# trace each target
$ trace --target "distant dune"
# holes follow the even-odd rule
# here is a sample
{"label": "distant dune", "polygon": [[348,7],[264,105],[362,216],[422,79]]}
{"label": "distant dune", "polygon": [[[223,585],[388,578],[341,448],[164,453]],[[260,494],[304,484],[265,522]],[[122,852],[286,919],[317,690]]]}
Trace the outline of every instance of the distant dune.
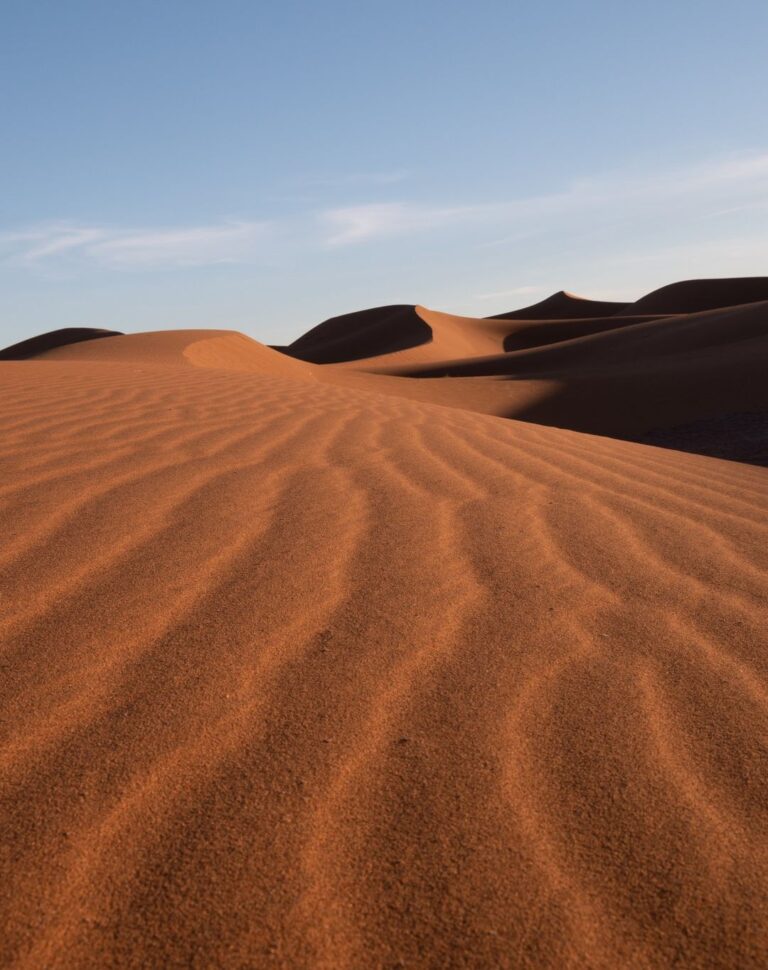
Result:
{"label": "distant dune", "polygon": [[30,338],[0,350],[0,360],[20,360],[33,358],[53,349],[80,342],[111,336],[119,335],[118,331],[94,328],[63,328]]}
{"label": "distant dune", "polygon": [[[511,314],[484,319],[457,317],[418,307],[414,311],[431,327],[432,339],[401,351],[338,362],[337,368],[320,368],[318,379],[421,401],[626,439],[664,440],[660,432],[671,429],[676,448],[744,459],[743,443],[730,454],[725,440],[728,415],[768,412],[768,383],[764,376],[768,352],[768,278],[693,281],[674,284],[628,305],[609,304],[605,307],[624,307],[611,315],[566,317],[567,309],[584,305],[592,312],[599,303],[561,292],[523,311],[529,318]],[[696,312],[634,313],[655,306],[709,306],[719,293],[734,303]],[[536,316],[546,306],[562,316],[546,319]],[[711,441],[698,422],[720,429]],[[767,294],[764,301],[745,302],[759,292]],[[762,446],[756,445],[755,455],[762,455]]]}
{"label": "distant dune", "polygon": [[418,316],[413,305],[396,305],[369,309],[332,318],[318,325],[288,346],[280,349],[286,354],[308,362],[327,364],[378,356],[420,345],[430,340],[431,336],[429,329]]}
{"label": "distant dune", "polygon": [[689,313],[751,303],[768,301],[768,277],[691,280],[672,284],[656,290],[620,311],[620,313],[661,313],[666,314]]}
{"label": "distant dune", "polygon": [[[768,963],[768,469],[756,466],[767,428],[768,297],[750,300],[766,280],[678,283],[609,314],[590,301],[556,293],[548,317],[464,318],[412,305],[381,308],[327,320],[282,352],[230,330],[178,331],[61,340],[52,333],[17,346],[0,363],[0,595],[0,966],[23,968],[449,968],[764,968]],[[678,451],[738,448],[738,462]],[[645,435],[664,447],[618,439]]]}
{"label": "distant dune", "polygon": [[555,320],[578,318],[611,316],[628,308],[631,304],[620,302],[612,302],[587,299],[564,291],[559,291],[542,301],[524,308],[496,315],[496,319]]}
{"label": "distant dune", "polygon": [[614,331],[636,323],[642,323],[661,318],[657,313],[648,315],[627,315],[620,318],[604,316],[548,320],[520,320],[512,327],[507,325],[503,343],[503,351],[509,351],[534,348],[570,340],[595,333]]}
{"label": "distant dune", "polygon": [[123,364],[129,363],[155,365],[159,364],[186,365],[239,372],[262,373],[278,376],[309,376],[309,371],[302,362],[292,360],[279,352],[235,331],[221,330],[173,330],[123,335],[101,343],[81,343],[49,349],[36,355],[42,361],[86,361]]}

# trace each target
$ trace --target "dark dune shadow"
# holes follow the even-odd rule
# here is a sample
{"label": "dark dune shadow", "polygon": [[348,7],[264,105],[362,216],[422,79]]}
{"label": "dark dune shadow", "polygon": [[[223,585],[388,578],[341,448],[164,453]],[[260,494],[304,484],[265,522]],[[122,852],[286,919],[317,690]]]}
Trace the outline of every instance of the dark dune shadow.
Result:
{"label": "dark dune shadow", "polygon": [[673,283],[651,292],[619,312],[619,316],[640,313],[663,314],[692,313],[727,307],[731,307],[768,300],[768,277],[746,277],[742,278],[724,278],[689,280]]}
{"label": "dark dune shadow", "polygon": [[728,413],[678,426],[653,430],[634,439],[639,442],[665,448],[702,454],[727,460],[743,462],[768,467],[768,409],[758,411]]}
{"label": "dark dune shadow", "polygon": [[[763,359],[768,338],[768,301],[691,314],[655,317],[638,322],[632,317],[626,326],[611,327],[578,336],[566,335],[566,339],[520,350],[508,348],[506,353],[482,357],[382,368],[381,373],[418,378],[504,376],[519,378],[529,375],[580,379],[636,367],[642,362],[649,372],[677,369],[683,376],[696,367],[699,356],[711,352],[722,366],[727,368],[731,355],[741,359],[744,345],[751,344],[750,353]],[[719,382],[715,374],[712,381],[715,389]]]}
{"label": "dark dune shadow", "polygon": [[[654,428],[641,433],[622,428],[623,421],[615,421],[598,412],[597,402],[607,402],[624,382],[606,378],[597,393],[594,386],[574,384],[564,385],[534,405],[516,409],[507,416],[516,420],[572,430],[694,454],[768,467],[768,409],[742,410],[725,410],[712,416]],[[655,407],[647,408],[641,400],[630,401],[628,394],[625,403],[635,408],[629,424],[670,420]],[[652,390],[656,405],[668,395],[670,389],[657,384]],[[748,402],[750,396],[747,392],[740,400]]]}
{"label": "dark dune shadow", "polygon": [[555,320],[585,318],[607,317],[632,307],[631,303],[593,300],[578,297],[564,291],[558,291],[542,301],[527,307],[494,315],[487,319]]}
{"label": "dark dune shadow", "polygon": [[723,361],[716,351],[700,354],[691,368],[677,367],[673,361],[660,366],[629,366],[591,375],[553,376],[554,386],[547,395],[534,402],[511,407],[504,416],[514,419],[733,460],[765,465],[768,454],[768,390],[760,355],[748,341]]}
{"label": "dark dune shadow", "polygon": [[432,338],[432,330],[417,314],[413,305],[391,305],[351,313],[331,318],[318,325],[287,346],[273,348],[292,357],[315,364],[337,363],[377,356],[411,348],[429,342]]}
{"label": "dark dune shadow", "polygon": [[546,320],[532,322],[530,326],[523,326],[517,329],[504,338],[503,345],[505,352],[532,349],[536,347],[545,346],[593,334],[626,328],[635,324],[644,323],[658,319],[657,315],[624,316],[621,320],[614,317],[589,317],[581,319],[556,320],[552,321]]}
{"label": "dark dune shadow", "polygon": [[114,336],[122,336],[122,332],[96,328],[62,328],[30,338],[0,350],[0,360],[22,360],[34,358],[54,349],[80,342]]}

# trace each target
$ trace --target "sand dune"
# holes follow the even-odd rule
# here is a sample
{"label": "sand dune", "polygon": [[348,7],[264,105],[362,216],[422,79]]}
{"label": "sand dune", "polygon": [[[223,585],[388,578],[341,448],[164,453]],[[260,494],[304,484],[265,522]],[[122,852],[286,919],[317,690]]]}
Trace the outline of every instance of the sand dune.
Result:
{"label": "sand dune", "polygon": [[[768,301],[739,304],[739,300],[768,288],[768,280],[703,280],[700,293],[695,280],[657,290],[680,294],[691,306],[713,301],[717,292],[736,304],[698,312],[681,312],[670,315],[633,313],[583,318],[478,320],[444,315],[418,308],[425,321],[451,320],[450,339],[439,342],[437,325],[433,341],[409,350],[354,361],[317,371],[318,379],[357,388],[370,388],[410,399],[587,432],[633,439],[649,435],[663,441],[659,433],[671,429],[678,448],[707,451],[709,441],[697,429],[730,416],[758,413],[768,432],[768,383],[764,378],[768,343]],[[634,309],[656,299],[653,293],[631,305]],[[727,455],[718,439],[709,450]]]}
{"label": "sand dune", "polygon": [[382,355],[418,346],[431,340],[430,328],[421,320],[413,305],[394,305],[374,308],[331,318],[313,328],[288,346],[279,348],[285,354],[308,362],[320,364],[336,363]]}
{"label": "sand dune", "polygon": [[[381,369],[381,373],[410,378],[505,377],[514,380],[496,384],[495,412],[598,433],[640,432],[718,413],[768,407],[768,383],[765,379],[765,361],[768,357],[768,303],[649,321],[516,352],[421,365],[407,364]],[[557,385],[530,416],[531,379],[538,378]]]}
{"label": "sand dune", "polygon": [[295,360],[236,331],[220,330],[172,330],[116,336],[98,343],[84,342],[54,348],[34,355],[41,361],[85,361],[124,364],[128,363],[156,365],[160,364],[183,365],[243,372],[290,376],[311,379],[311,371],[303,362]]}
{"label": "sand dune", "polygon": [[740,278],[689,280],[668,285],[654,291],[620,311],[618,313],[661,313],[666,314],[689,313],[768,300],[768,277],[746,277]]}
{"label": "sand dune", "polygon": [[603,316],[548,320],[522,320],[511,326],[507,325],[507,331],[503,341],[503,351],[511,351],[539,347],[597,333],[612,331],[638,323],[642,323],[663,318],[658,315],[627,315],[619,318]]}
{"label": "sand dune", "polygon": [[37,357],[48,351],[71,344],[96,339],[103,337],[119,335],[118,331],[94,328],[63,328],[30,338],[0,350],[0,360],[23,360]]}
{"label": "sand dune", "polygon": [[629,303],[592,300],[564,291],[558,291],[544,300],[530,306],[496,315],[495,319],[554,320],[591,317],[611,316],[632,307]]}
{"label": "sand dune", "polygon": [[[453,347],[468,368],[506,357],[528,362],[525,380],[490,377],[401,377],[364,368],[299,361],[230,331],[193,331],[109,337],[45,351],[35,359],[0,363],[0,587],[4,609],[0,615],[0,965],[23,968],[196,967],[317,967],[748,968],[768,963],[768,583],[768,470],[476,412],[472,388],[567,386],[546,368],[581,370],[594,407],[630,412],[638,405],[628,371],[616,371],[612,398],[604,377],[629,354],[645,387],[667,360],[682,399],[710,392],[765,353],[758,305],[711,314],[644,322],[504,355],[505,325],[413,309],[431,338],[383,358]],[[469,403],[444,407],[402,396],[450,386]],[[695,376],[681,385],[684,361]]]}
{"label": "sand dune", "polygon": [[329,319],[316,327],[287,347],[275,348],[292,357],[316,364],[333,364],[365,370],[371,360],[377,369],[389,363],[438,361],[461,356],[474,356],[502,351],[511,327],[503,321],[456,316],[419,306],[393,306],[372,309]]}

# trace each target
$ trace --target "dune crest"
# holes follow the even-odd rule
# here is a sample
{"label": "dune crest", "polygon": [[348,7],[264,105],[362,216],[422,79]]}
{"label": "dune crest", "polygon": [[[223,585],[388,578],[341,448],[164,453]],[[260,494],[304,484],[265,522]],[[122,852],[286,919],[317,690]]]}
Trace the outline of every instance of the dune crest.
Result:
{"label": "dune crest", "polygon": [[121,335],[119,331],[95,328],[63,328],[33,337],[0,350],[0,360],[22,360],[34,358],[48,351],[69,345],[101,338]]}
{"label": "dune crest", "polygon": [[619,313],[692,313],[751,303],[768,301],[768,277],[734,278],[687,280],[665,286],[643,297]]}
{"label": "dune crest", "polygon": [[331,318],[313,328],[288,346],[279,348],[283,353],[307,362],[321,364],[336,363],[383,355],[420,345],[430,341],[432,337],[430,329],[418,315],[414,306],[406,305],[394,305],[370,309]]}
{"label": "dune crest", "polygon": [[[568,314],[573,308],[596,303],[561,292],[535,306],[552,313],[552,319],[538,318],[528,307],[507,316],[482,319],[455,316],[417,306],[416,311],[430,327],[433,339],[416,347],[319,368],[316,375],[321,381],[510,418],[634,440],[674,441],[677,448],[759,462],[765,449],[760,430],[768,413],[768,384],[764,378],[764,362],[768,353],[768,300],[743,302],[768,288],[768,278],[690,281],[663,288],[611,315],[583,316]],[[728,415],[740,428],[750,423],[749,446],[726,447]],[[734,303],[694,312],[633,312],[654,307],[710,304],[717,299],[732,299]]]}
{"label": "dune crest", "polygon": [[576,318],[611,316],[631,306],[629,303],[594,300],[561,290],[539,302],[524,308],[497,314],[494,319],[554,320]]}
{"label": "dune crest", "polygon": [[123,364],[128,363],[152,365],[183,365],[240,372],[263,373],[311,379],[311,369],[301,361],[293,360],[239,332],[224,330],[169,330],[116,336],[105,342],[83,342],[47,349],[34,355],[42,360],[53,361],[84,361]]}

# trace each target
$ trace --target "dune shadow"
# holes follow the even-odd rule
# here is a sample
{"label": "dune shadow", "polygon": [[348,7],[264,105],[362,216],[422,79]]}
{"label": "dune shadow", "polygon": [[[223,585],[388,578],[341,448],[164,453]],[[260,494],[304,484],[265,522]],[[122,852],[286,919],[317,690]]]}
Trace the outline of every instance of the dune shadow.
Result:
{"label": "dune shadow", "polygon": [[[623,379],[618,376],[601,379],[599,390],[591,382],[567,381],[531,402],[525,403],[507,411],[504,416],[511,419],[695,454],[754,465],[768,467],[768,409],[762,407],[740,410],[724,410],[712,416],[666,424],[661,414],[648,409],[642,398],[635,396],[633,401],[627,395],[620,407],[609,408],[606,402],[621,399]],[[651,428],[642,432],[632,427],[633,420]],[[516,380],[509,376],[503,380]]]}
{"label": "dune shadow", "polygon": [[314,364],[338,363],[374,357],[407,349],[429,342],[432,338],[432,329],[417,315],[414,305],[391,305],[351,313],[331,318],[321,323],[287,346],[273,348],[289,356]]}
{"label": "dune shadow", "polygon": [[0,350],[0,360],[24,360],[34,358],[54,349],[85,341],[123,335],[121,332],[106,329],[92,328],[61,328],[25,340]]}

